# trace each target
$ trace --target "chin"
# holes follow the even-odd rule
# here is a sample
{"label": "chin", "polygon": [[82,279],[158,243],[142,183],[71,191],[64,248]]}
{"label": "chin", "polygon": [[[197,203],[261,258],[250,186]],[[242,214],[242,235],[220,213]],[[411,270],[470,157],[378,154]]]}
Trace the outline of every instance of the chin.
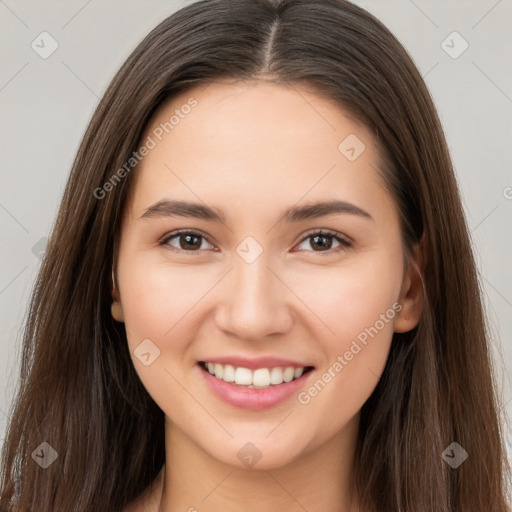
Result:
{"label": "chin", "polygon": [[253,470],[271,470],[284,467],[292,463],[304,454],[304,450],[300,450],[294,442],[288,436],[284,445],[279,439],[266,439],[263,435],[258,439],[253,436],[253,441],[237,438],[230,441],[228,445],[217,445],[213,451],[211,446],[206,447],[211,456],[220,462],[240,469]]}

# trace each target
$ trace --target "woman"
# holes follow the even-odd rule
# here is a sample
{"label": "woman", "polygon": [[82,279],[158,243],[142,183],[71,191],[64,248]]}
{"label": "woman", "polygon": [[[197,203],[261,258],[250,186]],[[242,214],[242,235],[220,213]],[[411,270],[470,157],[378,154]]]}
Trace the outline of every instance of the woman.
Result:
{"label": "woman", "polygon": [[107,511],[248,510],[441,511],[507,510],[504,454],[487,337],[474,260],[451,162],[440,123],[427,89],[406,51],[380,22],[360,8],[341,0],[226,1],[204,0],[180,10],[158,25],[139,45],[119,71],[96,110],[78,152],[36,286],[25,331],[21,383],[4,446],[0,508],[7,511]]}

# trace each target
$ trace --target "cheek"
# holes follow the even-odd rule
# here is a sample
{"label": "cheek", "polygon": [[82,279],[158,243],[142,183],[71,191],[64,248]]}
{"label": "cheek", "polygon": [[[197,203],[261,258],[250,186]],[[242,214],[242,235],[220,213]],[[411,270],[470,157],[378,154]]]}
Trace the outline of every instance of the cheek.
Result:
{"label": "cheek", "polygon": [[[354,258],[352,262],[333,268],[319,268],[305,272],[289,272],[288,282],[292,282],[291,287],[320,322],[318,325],[329,351],[341,350],[362,332],[376,324],[378,329],[388,336],[393,332],[393,320],[399,307],[396,302],[399,297],[402,280],[402,267],[401,252],[390,252],[375,253],[366,257]],[[382,315],[384,315],[384,325],[382,325]]]}
{"label": "cheek", "polygon": [[307,298],[307,305],[323,321],[317,334],[317,344],[325,356],[317,378],[299,399],[300,403],[310,408],[310,413],[329,410],[333,430],[346,421],[356,413],[372,393],[384,368],[392,341],[394,320],[401,307],[398,303],[402,275],[401,254],[397,253],[397,257],[386,254],[349,266],[327,271],[301,280],[298,295]]}
{"label": "cheek", "polygon": [[190,403],[188,395],[183,392],[184,374],[187,365],[191,364],[187,358],[188,348],[195,336],[195,329],[198,323],[193,320],[200,311],[200,300],[211,286],[211,281],[203,272],[201,276],[186,270],[171,269],[160,262],[150,263],[127,258],[123,261],[119,261],[118,271],[123,285],[121,290],[125,325],[130,353],[134,367],[143,385],[155,402],[172,417],[180,413],[182,422],[186,416],[200,416],[200,412]]}
{"label": "cheek", "polygon": [[157,346],[160,353],[154,364],[175,373],[181,371],[183,365],[190,364],[188,348],[192,343],[201,324],[199,318],[208,300],[208,292],[219,278],[214,270],[209,271],[192,265],[172,266],[167,262],[155,261],[131,256],[123,261],[119,261],[119,274],[122,281],[122,301],[125,325],[130,350],[136,369],[143,369],[136,357],[138,347],[142,341],[148,339]]}
{"label": "cheek", "polygon": [[208,278],[204,272],[195,272],[185,265],[173,267],[162,260],[154,262],[151,258],[141,255],[128,258],[119,264],[119,273],[123,281],[122,296],[122,301],[126,324],[144,331],[156,333],[158,337],[162,337],[185,316],[201,298],[208,283]]}

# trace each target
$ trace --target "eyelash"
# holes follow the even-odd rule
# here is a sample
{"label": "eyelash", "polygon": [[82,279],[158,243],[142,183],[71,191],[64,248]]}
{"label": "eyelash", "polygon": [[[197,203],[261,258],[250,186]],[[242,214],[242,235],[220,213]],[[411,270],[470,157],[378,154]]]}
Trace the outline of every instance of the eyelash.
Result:
{"label": "eyelash", "polygon": [[[325,251],[316,251],[312,250],[307,252],[312,252],[323,255],[328,255],[346,250],[352,246],[352,243],[345,237],[336,231],[326,230],[316,230],[306,234],[301,240],[298,245],[300,245],[309,238],[313,238],[316,236],[320,236],[332,238],[339,242],[339,246],[333,249],[329,249]],[[212,245],[208,240],[207,237],[198,232],[189,230],[178,230],[171,233],[158,244],[162,246],[167,245],[172,251],[186,253],[196,254],[200,252],[200,249],[188,251],[186,250],[176,248],[168,245],[168,243],[171,239],[186,235],[191,235],[205,240]]]}

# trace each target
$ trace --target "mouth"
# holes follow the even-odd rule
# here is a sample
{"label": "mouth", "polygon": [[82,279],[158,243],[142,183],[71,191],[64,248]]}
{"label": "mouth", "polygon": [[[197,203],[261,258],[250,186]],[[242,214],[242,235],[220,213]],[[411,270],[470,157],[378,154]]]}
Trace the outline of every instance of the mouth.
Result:
{"label": "mouth", "polygon": [[216,363],[205,361],[199,361],[198,365],[202,370],[218,380],[240,388],[244,388],[250,390],[261,390],[275,388],[298,380],[302,378],[315,368],[312,366],[274,366],[251,369],[241,366],[236,366],[229,364]]}

